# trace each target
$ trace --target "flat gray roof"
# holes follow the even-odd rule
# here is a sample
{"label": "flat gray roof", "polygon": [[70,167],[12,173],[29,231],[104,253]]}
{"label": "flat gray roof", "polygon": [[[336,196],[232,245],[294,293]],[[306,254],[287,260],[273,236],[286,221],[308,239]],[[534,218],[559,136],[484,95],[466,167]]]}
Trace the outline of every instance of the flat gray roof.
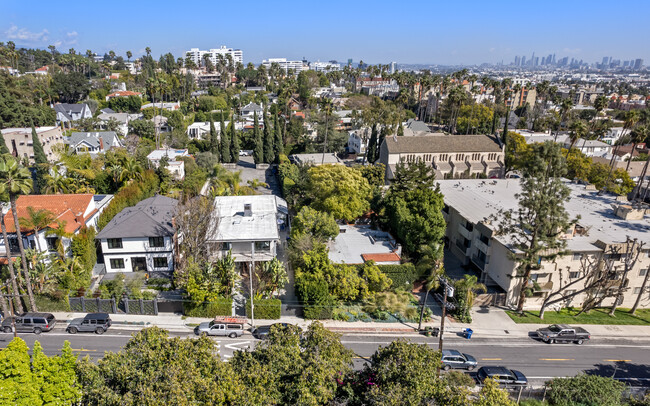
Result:
{"label": "flat gray roof", "polygon": [[[223,196],[215,197],[214,203],[219,222],[215,235],[209,240],[221,242],[248,241],[261,241],[278,240],[280,237],[278,229],[278,220],[284,218],[287,211],[287,204],[285,200],[273,195],[253,195],[251,196]],[[244,204],[251,204],[252,216],[244,216]]]}
{"label": "flat gray roof", "polygon": [[392,253],[396,249],[395,240],[389,233],[379,230],[374,230],[368,226],[358,226],[340,225],[338,229],[346,231],[341,233],[332,241],[328,243],[330,260],[335,263],[360,264],[364,264],[363,254],[383,254]]}
{"label": "flat gray roof", "polygon": [[[570,198],[565,207],[571,218],[581,217],[577,224],[589,230],[587,235],[574,237],[566,241],[568,249],[574,251],[598,250],[592,245],[599,240],[609,244],[625,242],[627,236],[644,241],[650,240],[650,216],[646,215],[640,220],[625,220],[616,216],[612,205],[630,204],[626,202],[617,202],[615,196],[606,194],[600,195],[595,190],[585,190],[585,186],[564,179],[564,183],[571,189]],[[499,179],[491,180],[469,179],[467,180],[443,180],[437,181],[444,196],[445,203],[456,210],[466,219],[475,224],[483,221],[492,215],[496,215],[499,210],[509,210],[518,208],[518,200],[514,195],[521,192],[520,179]],[[502,243],[507,244],[503,237],[498,237]]]}

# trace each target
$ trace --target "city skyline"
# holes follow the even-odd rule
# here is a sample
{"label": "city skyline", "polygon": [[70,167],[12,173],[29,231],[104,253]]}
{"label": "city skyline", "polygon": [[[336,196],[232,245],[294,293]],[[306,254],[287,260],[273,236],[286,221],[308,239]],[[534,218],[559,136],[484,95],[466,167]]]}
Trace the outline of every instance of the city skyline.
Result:
{"label": "city skyline", "polygon": [[[529,56],[534,49],[537,55],[557,54],[591,63],[598,62],[606,55],[622,60],[650,59],[650,50],[642,44],[647,36],[643,19],[650,11],[650,4],[635,0],[624,10],[608,7],[605,1],[549,2],[541,9],[535,4],[507,1],[487,5],[477,1],[465,1],[462,6],[414,1],[395,13],[387,2],[361,2],[351,9],[348,3],[333,1],[324,6],[291,2],[280,7],[265,3],[252,3],[248,12],[243,13],[233,4],[205,4],[182,8],[170,1],[157,2],[155,6],[118,0],[107,11],[102,4],[88,4],[82,9],[73,11],[47,6],[33,8],[33,4],[9,0],[4,3],[4,17],[0,25],[0,42],[13,41],[17,46],[47,49],[49,44],[66,53],[70,47],[83,52],[88,48],[100,55],[111,50],[121,55],[130,50],[136,57],[144,54],[145,47],[150,47],[154,56],[169,52],[179,57],[191,48],[212,49],[223,45],[244,51],[244,62],[261,63],[263,59],[275,58],[346,61],[350,58],[374,64],[395,61],[404,64],[474,65],[483,63],[510,64],[516,56]],[[625,39],[610,35],[597,35],[599,27],[625,18]],[[201,21],[200,16],[213,15],[208,21]],[[534,20],[527,20],[524,16],[534,16]],[[100,24],[97,16],[105,16]],[[433,16],[419,19],[415,16]]]}

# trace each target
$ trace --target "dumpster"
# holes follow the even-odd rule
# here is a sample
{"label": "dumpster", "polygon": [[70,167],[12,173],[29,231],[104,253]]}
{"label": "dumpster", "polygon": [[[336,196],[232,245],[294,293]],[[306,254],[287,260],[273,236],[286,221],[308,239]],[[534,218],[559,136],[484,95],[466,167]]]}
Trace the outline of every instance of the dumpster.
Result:
{"label": "dumpster", "polygon": [[473,335],[473,330],[469,328],[467,328],[463,330],[463,334],[466,339],[471,339],[472,333]]}

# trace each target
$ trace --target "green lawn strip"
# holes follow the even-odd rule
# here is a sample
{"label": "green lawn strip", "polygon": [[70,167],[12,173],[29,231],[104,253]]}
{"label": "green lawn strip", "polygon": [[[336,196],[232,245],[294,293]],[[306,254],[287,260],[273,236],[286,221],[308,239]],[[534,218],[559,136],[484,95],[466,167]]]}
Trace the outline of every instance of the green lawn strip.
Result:
{"label": "green lawn strip", "polygon": [[516,323],[529,324],[584,324],[607,325],[650,325],[650,309],[641,309],[637,310],[636,315],[631,315],[628,309],[617,309],[615,317],[609,315],[609,309],[605,308],[591,310],[589,313],[583,313],[576,317],[580,309],[564,309],[558,312],[554,311],[546,311],[543,320],[539,318],[539,311],[525,311],[522,317],[516,311],[508,311],[506,312]]}

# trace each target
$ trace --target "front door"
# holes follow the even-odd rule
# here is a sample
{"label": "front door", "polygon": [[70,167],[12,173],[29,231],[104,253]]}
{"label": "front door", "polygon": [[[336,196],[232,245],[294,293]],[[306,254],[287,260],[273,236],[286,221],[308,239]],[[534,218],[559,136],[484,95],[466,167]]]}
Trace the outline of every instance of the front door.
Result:
{"label": "front door", "polygon": [[133,257],[131,258],[132,266],[132,270],[135,272],[146,272],[147,270],[146,258],[144,257]]}

